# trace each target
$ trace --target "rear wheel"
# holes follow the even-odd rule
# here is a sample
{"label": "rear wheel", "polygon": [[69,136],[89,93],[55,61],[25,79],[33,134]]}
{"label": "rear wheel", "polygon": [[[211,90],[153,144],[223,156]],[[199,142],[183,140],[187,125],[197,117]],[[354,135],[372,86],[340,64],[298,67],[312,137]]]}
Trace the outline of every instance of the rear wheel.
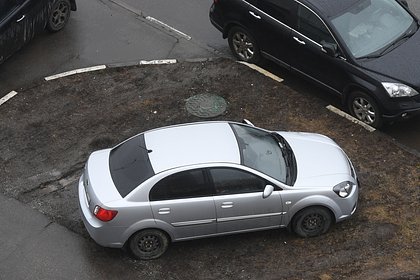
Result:
{"label": "rear wheel", "polygon": [[368,95],[359,91],[351,93],[349,98],[348,103],[349,110],[352,116],[363,122],[376,128],[382,127],[382,120],[381,113],[380,109],[375,100]]}
{"label": "rear wheel", "polygon": [[57,0],[53,5],[50,12],[47,25],[47,29],[52,32],[56,32],[59,31],[64,28],[64,27],[67,23],[70,17],[71,6],[69,0]]}
{"label": "rear wheel", "polygon": [[251,63],[256,63],[260,61],[260,56],[259,49],[255,40],[250,33],[240,27],[236,26],[229,30],[228,36],[228,40],[230,48],[235,57],[239,60]]}
{"label": "rear wheel", "polygon": [[297,234],[302,237],[312,237],[320,235],[327,232],[331,225],[332,219],[330,213],[327,209],[320,207],[309,207],[298,212],[295,216],[292,221],[292,225],[293,231]]}
{"label": "rear wheel", "polygon": [[159,230],[153,229],[146,229],[136,233],[130,238],[129,242],[129,246],[130,250],[135,257],[139,259],[146,260],[159,258],[167,249],[169,245],[169,239],[167,235],[163,232]]}

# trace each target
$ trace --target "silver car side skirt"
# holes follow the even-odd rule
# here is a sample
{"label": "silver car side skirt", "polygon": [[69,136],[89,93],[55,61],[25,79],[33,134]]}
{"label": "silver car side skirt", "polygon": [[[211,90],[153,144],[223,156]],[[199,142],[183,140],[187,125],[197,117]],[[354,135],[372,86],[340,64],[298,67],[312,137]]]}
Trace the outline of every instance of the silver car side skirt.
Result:
{"label": "silver car side skirt", "polygon": [[212,223],[216,221],[216,219],[204,219],[206,220],[201,220],[189,221],[181,222],[171,223],[171,225],[175,227],[186,226],[199,225]]}
{"label": "silver car side skirt", "polygon": [[217,221],[218,222],[223,222],[234,221],[238,220],[251,219],[267,217],[274,216],[278,216],[286,214],[288,212],[279,212],[277,213],[260,214],[254,215],[238,216],[222,218],[218,218]]}
{"label": "silver car side skirt", "polygon": [[267,230],[282,228],[286,228],[288,226],[284,225],[278,225],[274,226],[264,227],[258,228],[248,229],[233,231],[217,233],[205,235],[189,237],[174,239],[173,242],[183,241],[188,240],[199,239],[203,238],[220,236],[241,233],[251,232]]}

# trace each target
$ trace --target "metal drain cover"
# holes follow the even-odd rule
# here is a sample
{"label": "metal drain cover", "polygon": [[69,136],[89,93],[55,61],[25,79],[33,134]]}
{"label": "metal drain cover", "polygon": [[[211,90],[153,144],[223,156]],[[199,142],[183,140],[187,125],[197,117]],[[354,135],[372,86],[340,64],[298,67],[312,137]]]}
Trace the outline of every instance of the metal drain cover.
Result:
{"label": "metal drain cover", "polygon": [[199,94],[186,99],[186,108],[189,113],[196,116],[203,118],[208,118],[217,116],[222,114],[226,111],[227,107],[227,103],[226,103],[225,99],[217,95],[211,94]]}

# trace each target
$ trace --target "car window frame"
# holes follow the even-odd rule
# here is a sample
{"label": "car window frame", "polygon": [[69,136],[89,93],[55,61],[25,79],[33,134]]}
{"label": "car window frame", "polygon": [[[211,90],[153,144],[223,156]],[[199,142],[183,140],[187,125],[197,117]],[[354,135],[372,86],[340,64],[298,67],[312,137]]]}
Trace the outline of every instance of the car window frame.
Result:
{"label": "car window frame", "polygon": [[[214,196],[215,192],[213,184],[209,181],[208,174],[207,175],[206,168],[195,168],[184,170],[177,172],[169,174],[156,182],[154,184],[150,189],[148,193],[148,198],[150,202],[162,201],[175,200],[186,199],[190,199],[206,197],[210,197]],[[161,184],[170,179],[181,174],[189,172],[193,172],[195,171],[201,171],[201,172],[203,176],[203,182],[207,185],[209,193],[201,194],[202,195],[186,196],[169,197],[164,198],[160,197],[161,198],[156,198],[152,197],[153,193],[152,193],[155,188],[159,187],[159,184]]]}
{"label": "car window frame", "polygon": [[[208,173],[208,177],[213,186],[214,192],[215,192],[214,196],[233,195],[237,195],[255,193],[261,193],[263,192],[266,185],[271,185],[274,187],[275,191],[279,191],[283,190],[278,185],[273,183],[266,179],[254,173],[247,170],[226,166],[219,166],[215,167],[209,167],[205,169]],[[261,190],[253,191],[230,192],[228,193],[219,193],[212,176],[211,171],[211,170],[215,170],[213,169],[228,169],[244,173],[251,175],[260,180],[265,184]]]}
{"label": "car window frame", "polygon": [[301,7],[305,8],[315,15],[320,21],[327,30],[336,44],[339,57],[344,60],[347,60],[347,56],[338,40],[337,39],[335,34],[334,33],[325,21],[320,15],[307,5],[297,0],[294,0],[297,4],[294,17],[295,17],[295,20],[293,24],[292,30],[319,47],[322,52],[326,53],[326,52],[321,44],[317,42],[313,39],[302,33],[298,30],[298,22],[299,18],[298,14]]}
{"label": "car window frame", "polygon": [[[290,29],[290,27],[292,24],[294,15],[296,11],[296,5],[292,6],[297,2],[293,0],[286,0],[291,2],[288,4],[290,5],[289,9],[289,15],[286,15],[283,20],[278,18],[271,12],[269,15],[268,11],[265,11],[262,5],[266,4],[269,6],[276,6],[276,4],[268,3],[268,1],[273,1],[271,0],[258,0],[257,3],[257,7],[260,11],[274,20],[280,23],[284,26]],[[279,7],[277,6],[278,7],[273,7],[275,8]]]}

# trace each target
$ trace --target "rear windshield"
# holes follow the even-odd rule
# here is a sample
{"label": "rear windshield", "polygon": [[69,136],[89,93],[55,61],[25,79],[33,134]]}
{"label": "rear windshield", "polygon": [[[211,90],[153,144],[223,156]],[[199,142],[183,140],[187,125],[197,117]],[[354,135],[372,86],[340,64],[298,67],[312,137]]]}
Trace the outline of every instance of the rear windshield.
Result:
{"label": "rear windshield", "polygon": [[143,182],[154,175],[154,172],[151,165],[148,154],[149,152],[146,147],[144,138],[144,134],[140,134],[117,146],[110,151],[110,160],[109,162],[111,174],[113,181],[118,191],[123,198]]}

